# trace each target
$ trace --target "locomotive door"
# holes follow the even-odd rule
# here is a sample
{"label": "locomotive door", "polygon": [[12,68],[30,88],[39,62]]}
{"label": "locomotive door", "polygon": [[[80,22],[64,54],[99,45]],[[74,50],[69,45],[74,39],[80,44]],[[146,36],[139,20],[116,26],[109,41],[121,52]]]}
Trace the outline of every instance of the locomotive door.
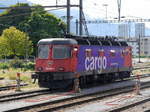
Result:
{"label": "locomotive door", "polygon": [[132,65],[132,52],[131,47],[127,47],[126,50],[125,48],[126,54],[124,58],[125,62],[124,60],[124,65],[127,67],[131,67]]}

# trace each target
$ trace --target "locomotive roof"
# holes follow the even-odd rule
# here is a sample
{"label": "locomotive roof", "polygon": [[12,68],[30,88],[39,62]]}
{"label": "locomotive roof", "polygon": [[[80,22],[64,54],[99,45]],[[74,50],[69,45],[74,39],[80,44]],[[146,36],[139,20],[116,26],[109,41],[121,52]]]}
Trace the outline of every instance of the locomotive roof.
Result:
{"label": "locomotive roof", "polygon": [[51,44],[56,45],[60,44],[65,45],[70,44],[70,45],[74,44],[78,44],[76,40],[72,39],[64,38],[49,38],[47,39],[42,39],[38,42],[38,46],[39,45]]}
{"label": "locomotive roof", "polygon": [[128,46],[127,42],[123,41],[119,41],[114,38],[110,38],[106,37],[107,38],[97,37],[89,37],[91,38],[87,37],[73,36],[66,36],[66,38],[55,38],[41,39],[38,43],[38,45],[43,45],[47,44],[58,45],[62,44],[63,45],[68,45],[66,44],[72,45],[76,44],[81,45],[93,45],[108,46]]}

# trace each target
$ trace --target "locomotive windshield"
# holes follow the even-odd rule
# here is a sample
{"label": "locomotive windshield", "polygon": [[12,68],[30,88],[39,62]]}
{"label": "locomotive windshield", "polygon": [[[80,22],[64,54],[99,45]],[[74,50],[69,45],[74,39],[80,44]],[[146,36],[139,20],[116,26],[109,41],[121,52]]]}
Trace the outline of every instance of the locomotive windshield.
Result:
{"label": "locomotive windshield", "polygon": [[48,59],[49,53],[49,46],[47,45],[40,45],[38,48],[38,58],[43,59]]}
{"label": "locomotive windshield", "polygon": [[54,46],[53,49],[53,58],[56,59],[64,59],[72,57],[71,56],[71,48],[68,46]]}

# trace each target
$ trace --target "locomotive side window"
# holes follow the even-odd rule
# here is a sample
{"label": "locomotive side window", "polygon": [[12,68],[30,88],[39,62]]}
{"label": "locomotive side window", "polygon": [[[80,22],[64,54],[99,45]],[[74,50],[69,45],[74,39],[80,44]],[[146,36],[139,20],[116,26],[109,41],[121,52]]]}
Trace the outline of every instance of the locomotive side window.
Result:
{"label": "locomotive side window", "polygon": [[53,54],[52,55],[54,59],[64,59],[72,57],[71,56],[71,48],[67,46],[54,46],[53,49]]}
{"label": "locomotive side window", "polygon": [[131,53],[131,51],[127,49],[122,51],[122,56],[126,56]]}
{"label": "locomotive side window", "polygon": [[126,55],[126,51],[124,50],[122,50],[122,56],[125,56]]}
{"label": "locomotive side window", "polygon": [[110,50],[110,56],[114,57],[116,55],[116,51],[114,50]]}
{"label": "locomotive side window", "polygon": [[47,45],[40,45],[38,48],[38,58],[43,59],[48,59],[49,53],[49,46]]}
{"label": "locomotive side window", "polygon": [[104,50],[102,49],[101,48],[98,52],[99,56],[104,56]]}
{"label": "locomotive side window", "polygon": [[85,56],[87,57],[91,57],[92,55],[92,50],[90,49],[86,49],[85,52],[86,53]]}

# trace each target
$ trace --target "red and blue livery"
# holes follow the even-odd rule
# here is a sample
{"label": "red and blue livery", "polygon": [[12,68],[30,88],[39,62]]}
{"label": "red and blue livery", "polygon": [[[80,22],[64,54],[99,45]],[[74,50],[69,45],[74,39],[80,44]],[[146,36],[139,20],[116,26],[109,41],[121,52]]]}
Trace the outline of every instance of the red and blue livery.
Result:
{"label": "red and blue livery", "polygon": [[67,88],[72,86],[75,78],[78,75],[80,81],[80,85],[81,87],[89,83],[100,82],[108,82],[113,81],[117,79],[122,79],[130,77],[130,75],[132,71],[132,52],[131,47],[127,45],[128,44],[124,41],[119,41],[114,39],[108,38],[83,37],[75,36],[68,36],[65,38],[57,38],[43,39],[38,42],[38,55],[36,59],[35,71],[38,76],[38,82],[40,87],[45,87],[54,89],[61,88]]}

